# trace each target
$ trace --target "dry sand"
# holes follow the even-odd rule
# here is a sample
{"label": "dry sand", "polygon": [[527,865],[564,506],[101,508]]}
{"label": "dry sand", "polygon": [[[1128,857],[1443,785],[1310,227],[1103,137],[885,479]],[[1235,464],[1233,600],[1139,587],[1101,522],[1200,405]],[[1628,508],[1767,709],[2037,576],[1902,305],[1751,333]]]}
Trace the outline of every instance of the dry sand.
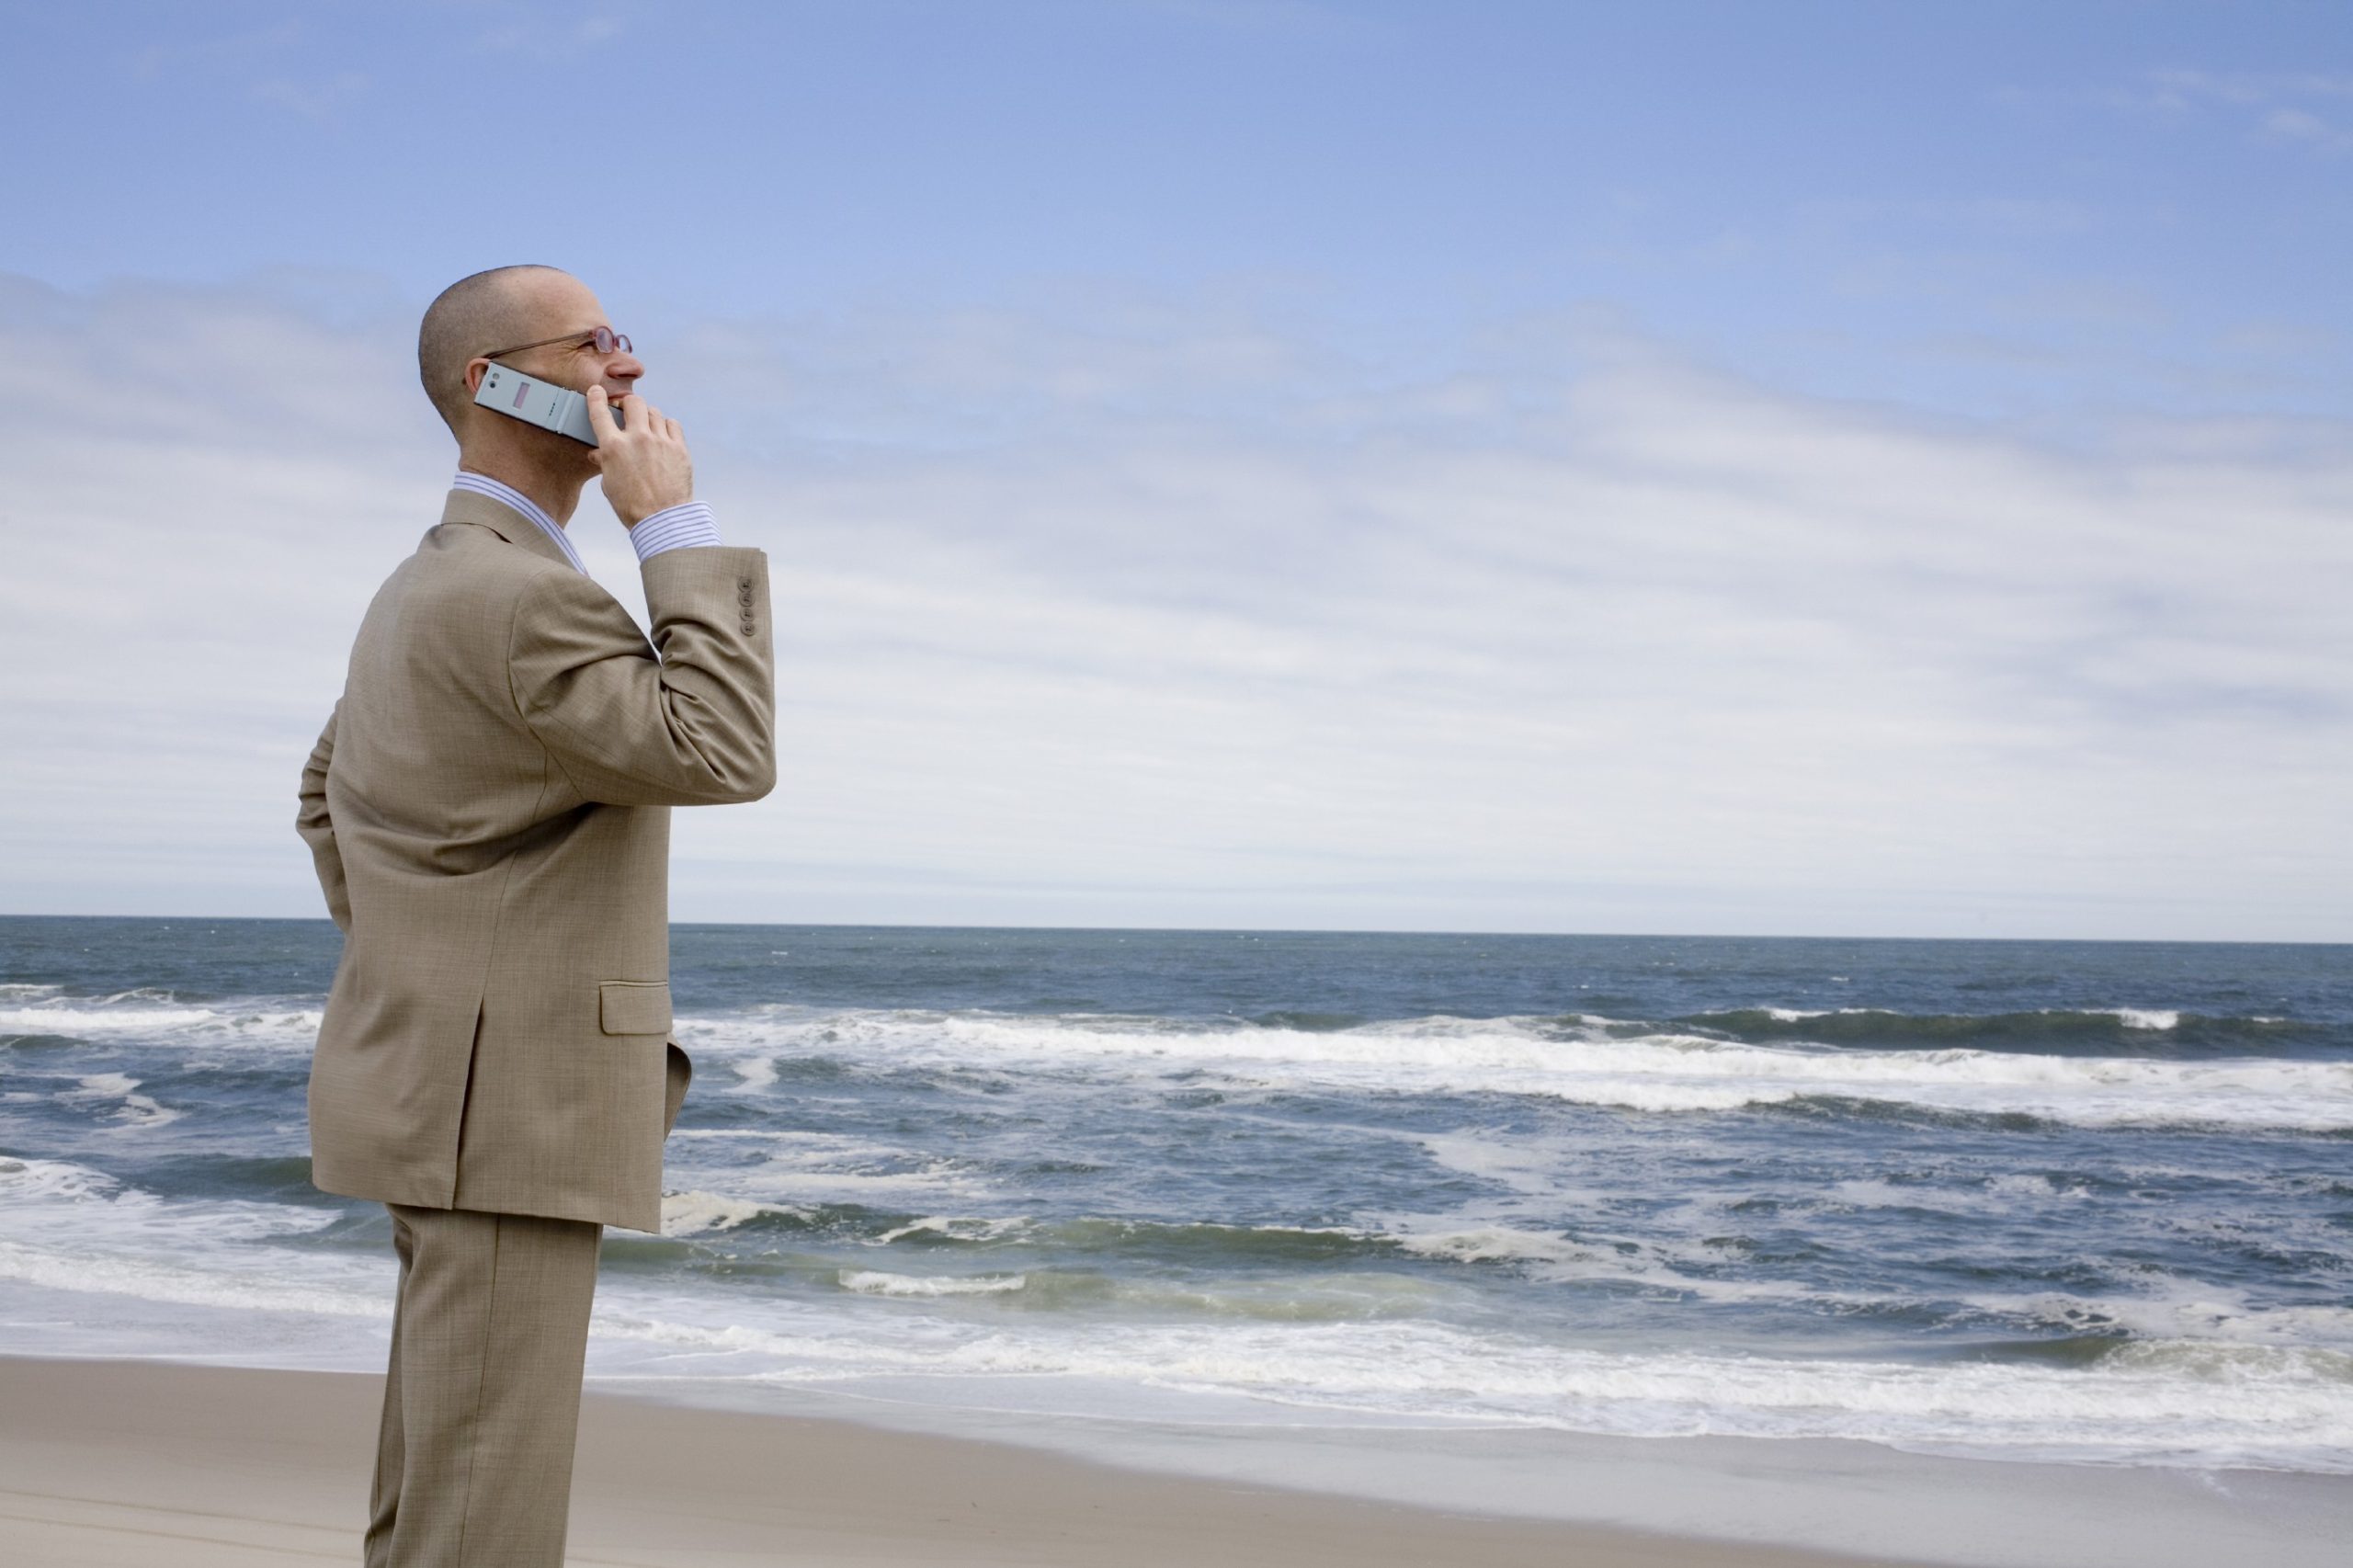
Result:
{"label": "dry sand", "polygon": [[[751,1568],[751,1564],[1033,1565],[1075,1568],[1446,1565],[1449,1568],[1802,1568],[1866,1561],[1534,1520],[1486,1517],[1125,1470],[1001,1443],[890,1431],[847,1422],[681,1408],[590,1392],[584,1400],[572,1508],[569,1562],[670,1568]],[[356,1562],[382,1381],[369,1374],[217,1368],[148,1361],[0,1358],[0,1562],[14,1568],[290,1568]]]}

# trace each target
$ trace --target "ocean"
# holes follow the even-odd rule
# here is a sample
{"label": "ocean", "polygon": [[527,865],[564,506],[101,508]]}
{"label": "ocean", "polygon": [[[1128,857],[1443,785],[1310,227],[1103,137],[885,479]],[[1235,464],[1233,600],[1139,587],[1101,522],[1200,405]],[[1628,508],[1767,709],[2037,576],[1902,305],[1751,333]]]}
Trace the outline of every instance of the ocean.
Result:
{"label": "ocean", "polygon": [[[673,930],[676,1032],[697,1072],[668,1153],[664,1234],[607,1231],[591,1349],[591,1377],[848,1393],[943,1409],[1222,1426],[1527,1428],[1612,1436],[1850,1438],[1920,1453],[2103,1466],[2353,1471],[2353,948],[2304,946],[710,926]],[[384,1210],[311,1187],[303,1101],[309,1057],[340,942],[326,921],[0,917],[0,1350],[381,1369],[395,1271]]]}

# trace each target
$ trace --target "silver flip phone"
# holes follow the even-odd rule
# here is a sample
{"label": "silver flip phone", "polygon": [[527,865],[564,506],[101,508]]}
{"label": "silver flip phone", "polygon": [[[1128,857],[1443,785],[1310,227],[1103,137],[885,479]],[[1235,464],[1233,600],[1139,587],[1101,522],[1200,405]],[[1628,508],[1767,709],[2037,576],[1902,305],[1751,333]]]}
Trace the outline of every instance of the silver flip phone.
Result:
{"label": "silver flip phone", "polygon": [[[589,420],[585,394],[515,370],[493,361],[486,371],[473,399],[476,403],[521,421],[545,427],[594,448],[597,443]],[[621,411],[617,406],[609,410],[618,426],[621,422]]]}

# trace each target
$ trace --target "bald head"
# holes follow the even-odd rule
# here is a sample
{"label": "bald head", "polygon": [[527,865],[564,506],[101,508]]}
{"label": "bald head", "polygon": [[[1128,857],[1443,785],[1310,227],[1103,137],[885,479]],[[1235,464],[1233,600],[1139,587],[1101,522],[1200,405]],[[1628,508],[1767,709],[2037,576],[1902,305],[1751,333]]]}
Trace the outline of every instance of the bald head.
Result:
{"label": "bald head", "polygon": [[453,434],[462,434],[463,411],[472,401],[464,375],[469,361],[479,355],[564,330],[568,323],[542,325],[556,306],[580,286],[561,269],[538,264],[497,267],[470,275],[449,287],[429,305],[421,324],[418,345],[419,373],[425,391]]}

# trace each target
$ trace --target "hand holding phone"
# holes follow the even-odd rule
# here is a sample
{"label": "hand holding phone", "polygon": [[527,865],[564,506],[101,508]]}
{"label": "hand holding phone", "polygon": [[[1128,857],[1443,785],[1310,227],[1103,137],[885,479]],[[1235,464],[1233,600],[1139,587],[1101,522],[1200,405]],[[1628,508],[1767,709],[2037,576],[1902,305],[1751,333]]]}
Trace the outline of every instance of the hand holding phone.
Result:
{"label": "hand holding phone", "polygon": [[692,462],[678,422],[666,418],[634,393],[624,394],[615,409],[601,385],[589,388],[585,399],[585,415],[594,438],[605,496],[617,516],[629,528],[657,512],[693,499]]}

